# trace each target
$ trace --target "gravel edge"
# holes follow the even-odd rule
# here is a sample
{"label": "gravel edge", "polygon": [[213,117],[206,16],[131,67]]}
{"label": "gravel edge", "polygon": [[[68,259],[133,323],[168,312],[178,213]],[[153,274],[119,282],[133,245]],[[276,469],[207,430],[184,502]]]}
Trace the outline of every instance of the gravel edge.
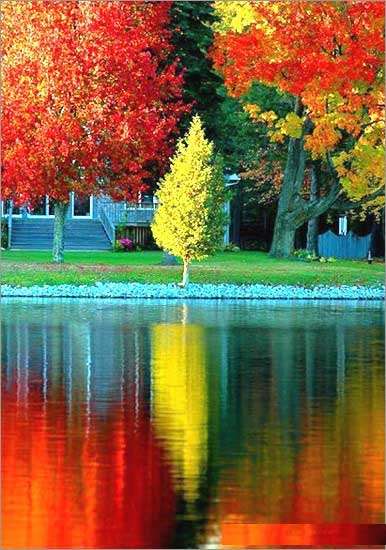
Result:
{"label": "gravel edge", "polygon": [[327,286],[323,285],[308,287],[293,285],[267,285],[259,284],[245,285],[223,284],[190,284],[186,290],[175,284],[108,283],[97,283],[93,285],[50,285],[23,287],[1,285],[1,297],[78,298],[104,298],[108,299],[117,298],[132,298],[157,299],[161,298],[180,299],[269,299],[289,300],[293,299],[316,300],[314,299],[327,300],[335,299],[344,300],[383,300],[385,295],[385,289],[383,285],[355,285]]}

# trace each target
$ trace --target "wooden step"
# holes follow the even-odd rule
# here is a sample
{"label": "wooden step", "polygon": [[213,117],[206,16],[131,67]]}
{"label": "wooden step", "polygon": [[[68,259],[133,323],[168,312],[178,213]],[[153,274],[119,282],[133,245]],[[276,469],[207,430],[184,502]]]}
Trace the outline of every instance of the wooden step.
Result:
{"label": "wooden step", "polygon": [[[46,219],[42,218],[28,218],[26,219],[14,219],[12,226],[11,248],[16,249],[43,250],[51,249],[53,244],[53,238],[54,220],[50,218]],[[72,219],[65,222],[64,236],[65,242],[65,249],[70,250],[107,250],[111,249],[111,243],[103,227],[102,223],[98,220],[76,220]]]}

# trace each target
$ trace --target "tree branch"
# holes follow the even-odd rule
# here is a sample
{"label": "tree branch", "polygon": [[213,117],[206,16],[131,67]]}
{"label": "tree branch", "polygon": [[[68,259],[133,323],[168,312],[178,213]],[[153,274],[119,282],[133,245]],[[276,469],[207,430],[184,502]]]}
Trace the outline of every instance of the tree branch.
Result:
{"label": "tree branch", "polygon": [[361,199],[356,201],[344,200],[337,202],[333,205],[332,209],[335,211],[346,211],[356,209],[370,202],[383,195],[384,195],[384,188],[380,188],[369,194],[365,196]]}
{"label": "tree branch", "polygon": [[343,192],[340,183],[330,157],[328,155],[327,159],[330,173],[334,182],[327,195],[309,201],[305,201],[300,196],[296,206],[297,206],[292,215],[298,227],[312,218],[320,215],[327,211],[337,200]]}

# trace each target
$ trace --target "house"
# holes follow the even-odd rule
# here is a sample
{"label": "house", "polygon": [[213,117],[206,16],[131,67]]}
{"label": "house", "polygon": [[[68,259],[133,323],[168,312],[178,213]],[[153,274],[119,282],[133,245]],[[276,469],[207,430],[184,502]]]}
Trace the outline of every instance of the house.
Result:
{"label": "house", "polygon": [[[124,224],[128,227],[135,228],[137,233],[137,240],[140,244],[150,230],[150,224],[153,218],[156,204],[152,196],[142,195],[137,203],[117,202],[108,197],[94,197],[79,198],[70,192],[69,205],[65,227],[65,250],[110,250],[115,242],[116,228],[119,224]],[[19,208],[14,208],[8,203],[1,202],[1,215],[8,220],[8,237],[9,247],[15,249],[30,249],[43,250],[52,248],[54,221],[53,208],[48,196],[35,209]]]}
{"label": "house", "polygon": [[[157,200],[153,194],[140,194],[138,201],[134,203],[115,201],[107,196],[98,197],[92,196],[83,198],[77,197],[74,193],[70,193],[69,200],[69,207],[64,231],[65,237],[65,250],[109,250],[114,246],[117,232],[117,227],[124,226],[126,234],[137,244],[144,246],[152,239],[150,226],[157,206]],[[23,249],[48,250],[52,248],[53,242],[54,219],[52,203],[47,195],[42,202],[33,209],[21,208],[13,208],[9,201],[1,201],[1,217],[7,219],[8,227],[8,248]],[[234,175],[225,176],[227,188],[238,183],[238,177]],[[224,245],[229,243],[229,223],[224,230]],[[229,213],[229,202],[224,205],[225,212]]]}

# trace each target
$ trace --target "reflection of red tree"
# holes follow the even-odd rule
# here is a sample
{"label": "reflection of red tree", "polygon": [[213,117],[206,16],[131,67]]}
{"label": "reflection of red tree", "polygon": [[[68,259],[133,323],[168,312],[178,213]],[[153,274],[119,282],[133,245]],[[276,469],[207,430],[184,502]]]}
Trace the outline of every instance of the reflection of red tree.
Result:
{"label": "reflection of red tree", "polygon": [[[350,415],[345,414],[342,419],[339,405],[334,417],[326,419],[315,415],[310,426],[304,429],[304,434],[297,452],[277,445],[278,439],[273,430],[267,430],[265,442],[252,453],[240,460],[231,470],[223,472],[220,484],[217,515],[228,521],[246,521],[262,523],[353,523],[382,522],[384,510],[383,497],[384,436],[382,426],[383,406],[376,407],[369,400],[356,400],[358,410],[356,414],[350,409]],[[348,420],[355,418],[354,429],[347,425]],[[369,443],[371,431],[377,436]]]}
{"label": "reflection of red tree", "polygon": [[163,461],[162,453],[152,434],[149,420],[143,414],[135,415],[128,404],[118,405],[105,419],[92,417],[88,425],[86,416],[81,409],[74,418],[69,417],[63,399],[47,404],[46,409],[40,394],[32,389],[28,397],[28,406],[16,407],[16,391],[6,392],[3,397],[2,494],[3,504],[2,547],[23,548],[34,547],[143,548],[167,547],[173,527],[175,497],[168,468]]}
{"label": "reflection of red tree", "polygon": [[[363,371],[357,366],[352,364],[346,381],[345,392],[328,411],[321,410],[303,418],[302,436],[296,449],[282,442],[280,429],[273,419],[269,419],[264,430],[264,437],[255,443],[249,441],[248,454],[222,473],[216,507],[210,515],[222,536],[223,543],[236,546],[261,545],[313,545],[318,547],[343,541],[344,545],[370,544],[376,528],[367,533],[359,524],[382,523],[384,515],[384,404],[383,379],[377,361],[370,365],[363,360]],[[376,539],[378,543],[384,535],[379,533]],[[299,524],[299,529],[291,528],[291,524]],[[365,385],[361,382],[364,376],[368,377]],[[208,532],[215,530],[211,525]]]}

